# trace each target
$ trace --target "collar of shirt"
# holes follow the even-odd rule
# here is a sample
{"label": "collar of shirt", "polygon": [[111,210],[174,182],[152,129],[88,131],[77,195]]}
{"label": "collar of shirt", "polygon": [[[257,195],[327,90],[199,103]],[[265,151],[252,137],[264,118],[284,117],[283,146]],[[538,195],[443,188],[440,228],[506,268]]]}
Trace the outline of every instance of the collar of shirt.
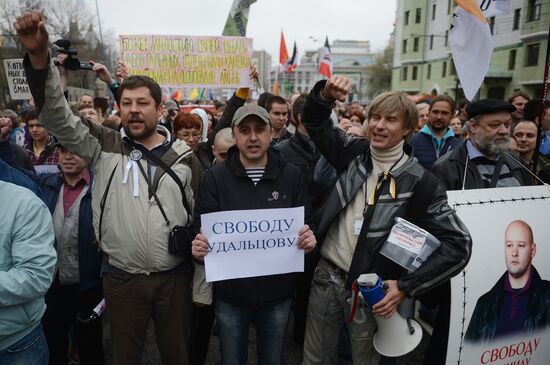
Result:
{"label": "collar of shirt", "polygon": [[425,124],[421,130],[418,132],[428,135],[432,137],[432,140],[437,151],[440,151],[443,146],[444,142],[449,138],[454,137],[454,133],[452,129],[451,128],[447,128],[447,132],[440,139],[435,135],[431,129],[428,124]]}
{"label": "collar of shirt", "polygon": [[508,274],[505,275],[504,290],[514,296],[517,296],[522,294],[529,290],[531,285],[533,273],[533,270],[531,270],[528,281],[526,283],[524,287],[519,290],[519,291],[512,288],[510,283]]}
{"label": "collar of shirt", "polygon": [[[468,141],[467,139],[466,144],[468,155],[471,160],[481,157],[486,158],[484,154],[477,149],[469,139]],[[498,160],[499,156],[498,154],[494,160],[494,161]]]}

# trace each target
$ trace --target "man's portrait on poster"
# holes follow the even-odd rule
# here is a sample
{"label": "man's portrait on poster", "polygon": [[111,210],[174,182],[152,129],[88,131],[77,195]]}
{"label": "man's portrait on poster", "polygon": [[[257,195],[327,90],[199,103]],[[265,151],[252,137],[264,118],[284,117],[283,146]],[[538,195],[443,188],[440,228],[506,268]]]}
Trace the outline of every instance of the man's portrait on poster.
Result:
{"label": "man's portrait on poster", "polygon": [[523,334],[527,336],[546,327],[550,310],[550,282],[541,278],[533,263],[538,249],[533,231],[530,225],[522,220],[513,220],[506,228],[504,234],[504,254],[507,271],[503,274],[492,288],[478,299],[465,335],[465,340],[469,342],[488,342],[505,337]]}

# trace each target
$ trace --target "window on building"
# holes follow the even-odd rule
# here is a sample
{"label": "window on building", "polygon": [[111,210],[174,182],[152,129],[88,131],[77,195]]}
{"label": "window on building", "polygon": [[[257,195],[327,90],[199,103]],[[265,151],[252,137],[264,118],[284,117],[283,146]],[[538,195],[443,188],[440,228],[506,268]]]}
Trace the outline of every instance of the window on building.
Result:
{"label": "window on building", "polygon": [[445,31],[444,46],[447,47],[448,45],[448,31]]}
{"label": "window on building", "polygon": [[432,15],[431,19],[434,20],[435,20],[436,16],[436,4],[433,4],[432,7]]}
{"label": "window on building", "polygon": [[495,20],[495,16],[489,18],[489,25],[491,33],[492,34],[494,34],[494,28]]}
{"label": "window on building", "polygon": [[427,67],[427,79],[430,79],[431,77],[431,64],[428,64]]}
{"label": "window on building", "polygon": [[413,66],[412,71],[412,80],[417,80],[418,68],[417,66]]}
{"label": "window on building", "polygon": [[442,64],[442,77],[446,77],[447,66],[447,62],[445,60]]}
{"label": "window on building", "polygon": [[528,21],[535,21],[540,20],[542,4],[542,0],[529,0],[528,11]]}
{"label": "window on building", "polygon": [[452,0],[448,0],[447,14],[450,14],[452,2]]}
{"label": "window on building", "polygon": [[403,67],[402,70],[402,79],[403,81],[407,81],[408,67]]}
{"label": "window on building", "polygon": [[525,66],[535,66],[539,63],[538,62],[540,47],[540,43],[536,43],[538,44],[532,44],[527,46],[526,49],[526,59]]}
{"label": "window on building", "polygon": [[404,24],[405,26],[409,24],[409,21],[410,11],[406,11],[404,14]]}
{"label": "window on building", "polygon": [[520,21],[521,17],[521,9],[519,8],[520,9],[515,9],[514,12],[513,26],[513,30],[518,30],[519,28]]}
{"label": "window on building", "polygon": [[430,50],[433,49],[433,45],[434,37],[433,35],[430,35],[430,44],[429,46]]}
{"label": "window on building", "polygon": [[509,55],[508,66],[508,70],[514,70],[516,61],[517,51],[515,48],[514,50],[510,50]]}
{"label": "window on building", "polygon": [[421,8],[416,8],[416,12],[415,23],[420,23],[421,21]]}
{"label": "window on building", "polygon": [[456,73],[456,72],[453,60],[452,59],[450,60],[449,75],[455,75]]}
{"label": "window on building", "polygon": [[419,38],[417,37],[414,38],[413,47],[413,52],[418,52],[419,48]]}
{"label": "window on building", "polygon": [[405,39],[402,42],[402,52],[403,54],[407,53],[407,41],[409,40]]}

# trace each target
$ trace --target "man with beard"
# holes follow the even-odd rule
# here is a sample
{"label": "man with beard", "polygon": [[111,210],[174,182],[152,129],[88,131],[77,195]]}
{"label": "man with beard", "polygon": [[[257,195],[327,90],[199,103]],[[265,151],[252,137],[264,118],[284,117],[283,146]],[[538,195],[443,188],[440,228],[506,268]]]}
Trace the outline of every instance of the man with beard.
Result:
{"label": "man with beard", "polygon": [[[510,138],[510,127],[512,123],[511,113],[517,110],[514,106],[501,100],[493,99],[484,99],[470,104],[465,108],[470,118],[468,122],[469,138],[463,143],[444,156],[435,163],[431,171],[442,181],[447,190],[455,190],[521,186],[534,185],[534,180],[527,168],[507,151]],[[427,365],[445,363],[449,331],[450,303],[450,282],[445,282],[441,286],[424,297],[424,303],[439,304],[439,309],[434,326],[434,330],[423,363]]]}
{"label": "man with beard", "polygon": [[423,167],[430,170],[435,161],[440,157],[456,146],[460,145],[460,139],[456,138],[453,130],[449,126],[453,114],[455,101],[450,97],[445,95],[440,95],[433,99],[429,107],[428,122],[421,128],[419,132],[412,137],[411,144],[415,156]]}
{"label": "man with beard", "polygon": [[[96,237],[104,254],[102,263],[103,285],[106,302],[108,308],[112,342],[112,362],[117,365],[140,363],[148,326],[152,317],[155,324],[157,344],[163,364],[188,364],[188,347],[190,332],[192,258],[190,254],[177,255],[176,250],[168,249],[173,227],[189,225],[194,195],[190,185],[192,175],[189,167],[192,150],[182,141],[173,139],[166,128],[158,125],[161,108],[161,88],[155,81],[145,76],[129,76],[119,87],[122,128],[120,132],[97,125],[82,117],[73,115],[61,90],[58,72],[48,53],[48,33],[41,12],[34,11],[20,15],[14,23],[21,45],[28,51],[23,61],[30,89],[35,101],[39,119],[62,144],[68,150],[84,159],[95,173],[92,194],[93,223]],[[185,252],[185,244],[180,250]]]}
{"label": "man with beard", "polygon": [[472,189],[532,185],[533,181],[532,177],[522,164],[507,151],[510,137],[510,128],[512,121],[511,113],[516,109],[513,105],[498,99],[484,99],[467,105],[467,111],[470,118],[468,122],[469,132],[469,139],[449,153],[444,156],[434,164],[432,171],[444,184],[448,190]]}

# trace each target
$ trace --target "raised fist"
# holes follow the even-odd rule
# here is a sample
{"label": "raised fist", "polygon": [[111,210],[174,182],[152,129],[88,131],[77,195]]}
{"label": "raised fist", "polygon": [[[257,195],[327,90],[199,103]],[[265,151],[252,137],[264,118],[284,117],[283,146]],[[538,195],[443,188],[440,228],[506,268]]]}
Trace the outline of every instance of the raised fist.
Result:
{"label": "raised fist", "polygon": [[325,99],[332,102],[336,100],[343,102],[346,98],[351,88],[351,84],[348,78],[344,76],[336,75],[332,75],[327,81],[324,88],[321,92],[321,96]]}

